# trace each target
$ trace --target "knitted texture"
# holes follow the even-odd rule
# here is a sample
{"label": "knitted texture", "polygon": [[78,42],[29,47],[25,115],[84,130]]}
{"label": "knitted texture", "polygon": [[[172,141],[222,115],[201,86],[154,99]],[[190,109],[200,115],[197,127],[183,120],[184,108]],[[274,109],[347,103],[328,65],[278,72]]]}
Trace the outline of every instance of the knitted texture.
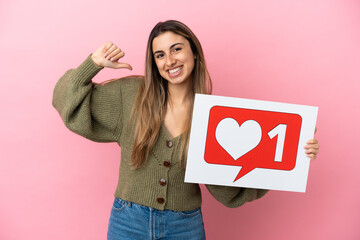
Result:
{"label": "knitted texture", "polygon": [[[141,167],[133,170],[130,166],[132,148],[134,140],[134,120],[130,119],[132,109],[138,89],[143,79],[139,77],[128,77],[103,84],[92,84],[92,79],[102,68],[95,64],[89,56],[78,68],[67,71],[60,79],[55,87],[53,97],[53,105],[58,111],[66,126],[72,131],[88,139],[99,142],[117,142],[121,148],[121,160],[118,183],[115,193],[115,197],[161,210],[168,209],[176,211],[189,211],[201,206],[201,193],[198,184],[184,183],[185,170],[178,162],[179,147],[181,136],[173,138],[162,123],[157,141],[149,157]],[[229,207],[238,207],[248,201],[252,201],[265,195],[268,190],[206,185],[210,193],[221,203]],[[172,144],[168,144],[170,140]]]}

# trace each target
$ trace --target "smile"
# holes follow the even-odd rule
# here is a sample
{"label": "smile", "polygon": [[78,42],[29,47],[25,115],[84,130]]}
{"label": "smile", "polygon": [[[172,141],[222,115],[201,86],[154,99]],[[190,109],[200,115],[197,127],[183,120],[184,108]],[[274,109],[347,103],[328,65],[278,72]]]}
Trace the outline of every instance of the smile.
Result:
{"label": "smile", "polygon": [[173,69],[168,70],[169,74],[172,75],[177,75],[177,73],[178,73],[182,70],[183,66],[178,67]]}

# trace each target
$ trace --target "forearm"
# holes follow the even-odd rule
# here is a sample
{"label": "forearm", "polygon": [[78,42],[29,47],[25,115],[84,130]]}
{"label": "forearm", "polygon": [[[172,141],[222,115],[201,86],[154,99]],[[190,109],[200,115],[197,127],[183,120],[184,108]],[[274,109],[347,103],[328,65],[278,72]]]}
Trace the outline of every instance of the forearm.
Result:
{"label": "forearm", "polygon": [[206,185],[207,188],[213,197],[224,205],[228,207],[233,208],[238,207],[246,203],[260,198],[264,196],[268,191],[269,190],[259,189],[246,188],[234,187],[225,186],[211,185]]}
{"label": "forearm", "polygon": [[90,56],[77,68],[69,70],[60,78],[55,87],[53,97],[53,105],[59,113],[65,124],[70,130],[80,135],[95,141],[104,142],[115,141],[115,135],[114,131],[117,124],[120,102],[120,94],[114,89],[108,87],[96,85],[92,83],[92,79],[102,68],[94,63]]}

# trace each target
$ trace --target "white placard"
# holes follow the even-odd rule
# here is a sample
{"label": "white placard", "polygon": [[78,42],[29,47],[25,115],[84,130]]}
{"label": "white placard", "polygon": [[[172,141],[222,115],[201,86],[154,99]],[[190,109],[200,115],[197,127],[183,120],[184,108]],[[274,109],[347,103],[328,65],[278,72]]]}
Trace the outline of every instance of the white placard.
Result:
{"label": "white placard", "polygon": [[185,182],[231,186],[278,190],[301,192],[305,192],[310,162],[303,149],[308,139],[313,139],[318,109],[318,107],[246,99],[196,94],[195,99],[185,178]]}

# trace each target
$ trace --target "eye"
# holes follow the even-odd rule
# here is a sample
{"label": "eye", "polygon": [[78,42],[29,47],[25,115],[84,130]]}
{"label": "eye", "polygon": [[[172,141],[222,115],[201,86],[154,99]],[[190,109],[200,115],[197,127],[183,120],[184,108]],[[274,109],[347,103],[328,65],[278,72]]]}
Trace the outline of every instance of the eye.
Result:
{"label": "eye", "polygon": [[161,53],[159,54],[158,54],[154,57],[158,59],[159,59],[163,57],[165,55]]}
{"label": "eye", "polygon": [[177,52],[183,49],[180,47],[176,47],[178,48],[173,48],[175,49],[172,51]]}

